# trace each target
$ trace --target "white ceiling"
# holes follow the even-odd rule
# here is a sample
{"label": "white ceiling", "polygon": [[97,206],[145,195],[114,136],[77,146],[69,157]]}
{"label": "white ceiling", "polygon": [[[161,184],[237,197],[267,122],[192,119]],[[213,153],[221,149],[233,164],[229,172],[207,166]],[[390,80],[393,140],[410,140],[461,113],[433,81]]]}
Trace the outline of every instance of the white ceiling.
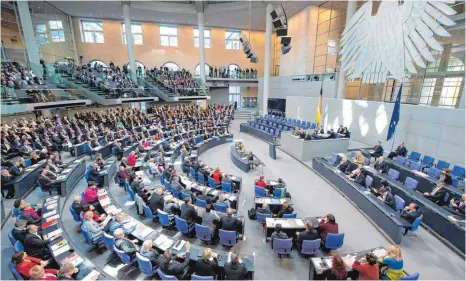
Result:
{"label": "white ceiling", "polygon": [[[262,1],[203,1],[205,14],[204,18],[206,27],[214,27],[244,29],[249,29],[249,5],[251,5],[251,30],[265,30],[265,26],[266,12],[265,13],[266,2]],[[153,22],[170,24],[197,25],[197,14],[195,1],[131,1],[131,15],[134,21]],[[91,18],[116,19],[123,20],[123,10],[121,6],[122,1],[47,1],[71,16]],[[279,2],[272,2],[277,8],[280,4],[284,5],[288,18],[300,11],[307,6],[320,4],[323,1],[287,1]],[[33,12],[42,12],[43,14],[46,5],[41,5],[37,2],[33,2]]]}

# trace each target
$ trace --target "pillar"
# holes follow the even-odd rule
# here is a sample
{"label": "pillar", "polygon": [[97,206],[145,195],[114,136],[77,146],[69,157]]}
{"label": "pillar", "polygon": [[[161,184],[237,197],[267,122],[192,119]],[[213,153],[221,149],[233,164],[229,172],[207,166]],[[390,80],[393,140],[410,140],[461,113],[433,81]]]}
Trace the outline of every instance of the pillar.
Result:
{"label": "pillar", "polygon": [[[345,95],[346,77],[344,70],[340,67],[337,79],[338,79],[337,84],[337,91],[336,98],[340,99],[344,99]],[[347,3],[346,23],[347,25],[356,11],[357,7],[357,1],[355,0],[349,0]]]}
{"label": "pillar", "polygon": [[[445,81],[445,76],[442,74],[437,77],[436,77],[434,90],[430,106],[439,106],[440,104],[441,96],[443,89]],[[442,73],[447,71],[448,69],[449,61],[451,54],[452,48],[452,44],[444,44],[443,47],[444,49],[441,55],[438,67],[436,71],[437,72]]]}
{"label": "pillar", "polygon": [[69,27],[70,27],[71,39],[73,41],[74,55],[73,59],[75,60],[75,65],[79,65],[79,58],[78,56],[76,42],[74,32],[73,24],[72,19],[70,15],[68,15]]}
{"label": "pillar", "polygon": [[40,64],[40,58],[39,54],[38,43],[34,33],[34,29],[29,8],[28,2],[21,0],[22,1],[17,1],[17,5],[20,18],[21,25],[27,50],[27,54],[30,67],[34,72],[36,74],[41,76],[43,72],[42,71],[42,67]]}
{"label": "pillar", "polygon": [[270,74],[271,52],[271,47],[272,25],[272,18],[270,14],[274,9],[272,4],[267,4],[266,9],[266,31],[265,29],[266,34],[265,47],[264,70],[264,84],[262,98],[262,113],[263,115],[267,114],[267,108],[269,92],[270,82]]}
{"label": "pillar", "polygon": [[199,38],[199,42],[200,62],[200,77],[205,83],[205,52],[204,33],[204,12],[198,12],[198,22]]}
{"label": "pillar", "polygon": [[137,83],[136,71],[136,66],[134,54],[134,48],[132,32],[131,25],[131,18],[129,2],[128,1],[124,1],[123,3],[122,1],[124,19],[126,40],[128,53],[129,68],[129,75],[132,80],[136,83]]}

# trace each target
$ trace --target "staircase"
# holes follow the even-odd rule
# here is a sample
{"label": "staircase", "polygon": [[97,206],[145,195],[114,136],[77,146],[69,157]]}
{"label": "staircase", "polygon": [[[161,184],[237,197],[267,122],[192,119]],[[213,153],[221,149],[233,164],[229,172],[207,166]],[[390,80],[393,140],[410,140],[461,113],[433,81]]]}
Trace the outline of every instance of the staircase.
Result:
{"label": "staircase", "polygon": [[234,115],[235,121],[236,119],[245,120],[250,120],[252,117],[252,112],[248,111],[235,111]]}

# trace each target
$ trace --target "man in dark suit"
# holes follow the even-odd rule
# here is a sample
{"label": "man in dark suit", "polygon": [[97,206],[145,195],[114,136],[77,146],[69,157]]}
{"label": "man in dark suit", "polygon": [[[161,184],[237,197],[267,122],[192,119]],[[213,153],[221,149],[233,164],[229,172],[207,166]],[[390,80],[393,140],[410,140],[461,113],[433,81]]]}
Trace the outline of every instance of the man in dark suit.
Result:
{"label": "man in dark suit", "polygon": [[337,168],[343,173],[345,173],[346,170],[349,166],[349,162],[346,158],[342,158],[342,159],[338,165]]}
{"label": "man in dark suit", "polygon": [[[187,251],[179,254],[175,256],[173,254],[170,250],[166,250],[163,255],[160,255],[158,259],[158,264],[161,271],[165,274],[170,275],[174,275],[180,280],[186,279],[187,274],[189,269],[190,255],[190,244],[188,241],[185,245]],[[184,258],[184,261],[182,263],[174,259],[177,258]]]}
{"label": "man in dark suit", "polygon": [[431,192],[426,192],[422,195],[431,201],[439,205],[443,205],[445,203],[444,200],[446,192],[446,191],[444,188],[444,183],[438,180],[437,185]]}
{"label": "man in dark suit", "polygon": [[282,208],[279,212],[277,216],[281,218],[282,218],[284,214],[292,214],[294,211],[293,206],[292,208],[286,200],[284,203],[283,201],[283,205]]}
{"label": "man in dark suit", "polygon": [[17,161],[13,164],[15,165],[11,167],[9,171],[10,174],[15,177],[18,176],[19,176],[23,173],[23,169],[20,167],[20,163]]}
{"label": "man in dark suit", "polygon": [[388,156],[389,159],[393,159],[394,157],[399,156],[405,157],[407,153],[407,150],[404,145],[404,142],[402,142],[396,149],[394,152],[390,152],[390,154]]}
{"label": "man in dark suit", "polygon": [[117,249],[122,251],[133,259],[140,248],[132,241],[126,238],[125,235],[124,230],[121,228],[117,228],[114,232],[113,234],[115,238],[115,246]]}
{"label": "man in dark suit", "polygon": [[157,213],[157,209],[163,210],[164,208],[163,189],[159,187],[155,191],[151,196],[149,201],[148,206],[151,210],[153,214],[156,214]]}
{"label": "man in dark suit", "polygon": [[297,237],[295,241],[295,243],[298,249],[301,250],[303,241],[308,240],[313,240],[320,239],[320,237],[319,233],[315,230],[313,225],[311,221],[306,221],[305,225],[306,229],[306,230],[300,233],[298,232],[296,232]]}
{"label": "man in dark suit", "polygon": [[380,195],[378,198],[378,199],[382,201],[386,204],[390,206],[391,208],[395,209],[395,203],[394,196],[388,190],[383,187],[381,187],[378,191]]}
{"label": "man in dark suit", "polygon": [[99,168],[99,164],[94,162],[93,167],[89,172],[88,177],[88,181],[94,181],[95,183],[98,187],[102,187],[104,182],[103,179],[104,178],[100,175]]}
{"label": "man in dark suit", "polygon": [[224,266],[225,276],[226,274],[226,280],[244,280],[246,279],[246,275],[248,271],[245,265],[241,259],[240,258],[238,253],[234,251],[231,254],[231,260],[230,262],[226,262]]}
{"label": "man in dark suit", "polygon": [[15,223],[15,227],[12,231],[12,235],[16,240],[20,241],[23,246],[25,242],[24,242],[27,231],[26,227],[27,225],[27,221],[22,219],[20,219]]}
{"label": "man in dark suit", "polygon": [[[419,206],[415,203],[411,203],[403,209],[400,215],[400,216],[408,221],[408,222],[413,223],[415,219],[419,217],[422,214],[420,210],[419,211]],[[405,231],[404,235],[406,235],[411,228],[412,227],[407,227],[406,229],[405,227]]]}
{"label": "man in dark suit", "polygon": [[450,201],[450,206],[448,206],[447,210],[452,213],[464,218],[465,216],[466,195],[466,193],[463,193],[460,200],[460,198],[455,198]]}
{"label": "man in dark suit", "polygon": [[377,141],[377,144],[374,146],[373,151],[371,154],[371,157],[377,158],[383,155],[383,148],[380,141]]}
{"label": "man in dark suit", "polygon": [[47,174],[47,169],[42,169],[38,178],[38,180],[44,190],[48,191],[51,196],[52,194],[53,182]]}
{"label": "man in dark suit", "polygon": [[233,212],[231,208],[227,208],[227,216],[222,216],[221,219],[221,228],[222,230],[231,231],[236,231],[237,235],[242,232],[242,222],[241,220],[237,218],[232,216]]}
{"label": "man in dark suit", "polygon": [[185,204],[180,205],[181,214],[181,218],[187,221],[188,224],[191,224],[197,222],[197,219],[198,215],[193,205],[192,207],[192,200],[191,198],[187,198],[184,200]]}
{"label": "man in dark suit", "polygon": [[344,130],[343,125],[340,125],[339,129],[337,131],[338,134],[343,134]]}
{"label": "man in dark suit", "polygon": [[374,165],[374,169],[382,173],[387,173],[388,171],[388,166],[386,162],[384,160],[383,156],[379,156],[381,157],[378,157]]}
{"label": "man in dark suit", "polygon": [[38,226],[34,225],[29,225],[27,228],[27,232],[25,236],[24,243],[24,248],[27,255],[44,260],[50,259],[52,257],[49,251],[47,246],[47,242],[38,234]]}
{"label": "man in dark suit", "polygon": [[349,175],[348,176],[349,179],[361,185],[365,186],[365,177],[366,179],[363,169],[360,167],[359,167],[356,169]]}

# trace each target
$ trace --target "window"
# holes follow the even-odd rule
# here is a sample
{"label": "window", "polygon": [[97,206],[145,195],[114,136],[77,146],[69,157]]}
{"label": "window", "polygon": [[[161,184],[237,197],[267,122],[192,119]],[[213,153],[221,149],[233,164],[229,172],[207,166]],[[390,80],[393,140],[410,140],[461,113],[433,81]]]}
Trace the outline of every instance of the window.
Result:
{"label": "window", "polygon": [[[137,45],[143,45],[142,25],[139,23],[135,23],[137,24],[131,24],[131,30],[133,38],[133,43]],[[122,39],[122,43],[127,45],[126,38],[125,24],[121,23]]]}
{"label": "window", "polygon": [[[208,76],[210,75],[210,65],[206,64],[205,65],[205,75]],[[200,76],[200,64],[198,64],[195,69],[195,74],[196,76]]]}
{"label": "window", "polygon": [[168,62],[166,63],[162,66],[163,68],[167,67],[170,71],[176,71],[180,70],[180,68],[176,63],[172,62]]}
{"label": "window", "polygon": [[239,94],[241,93],[240,88],[242,87],[238,86],[229,86],[229,93],[232,94]]}
{"label": "window", "polygon": [[49,21],[49,26],[52,42],[63,42],[65,41],[65,37],[64,32],[63,25],[61,20],[56,20],[52,21]]}
{"label": "window", "polygon": [[48,44],[49,42],[48,36],[47,29],[45,24],[40,24],[36,26],[37,31],[37,35],[39,43],[42,44]]}
{"label": "window", "polygon": [[86,21],[82,20],[81,23],[82,41],[86,43],[104,43],[104,41],[103,26],[101,21]]}
{"label": "window", "polygon": [[178,46],[177,31],[177,27],[171,26],[161,26],[163,25],[159,26],[159,35],[160,45],[163,46],[167,46],[176,47]]}
{"label": "window", "polygon": [[225,48],[228,49],[236,50],[240,50],[240,39],[241,35],[240,31],[231,31],[226,30],[225,33]]}
{"label": "window", "polygon": [[[211,30],[209,29],[204,29],[204,44],[205,48],[211,48]],[[198,28],[195,28],[193,29],[194,33],[194,46],[197,48],[199,48],[199,32]]]}

